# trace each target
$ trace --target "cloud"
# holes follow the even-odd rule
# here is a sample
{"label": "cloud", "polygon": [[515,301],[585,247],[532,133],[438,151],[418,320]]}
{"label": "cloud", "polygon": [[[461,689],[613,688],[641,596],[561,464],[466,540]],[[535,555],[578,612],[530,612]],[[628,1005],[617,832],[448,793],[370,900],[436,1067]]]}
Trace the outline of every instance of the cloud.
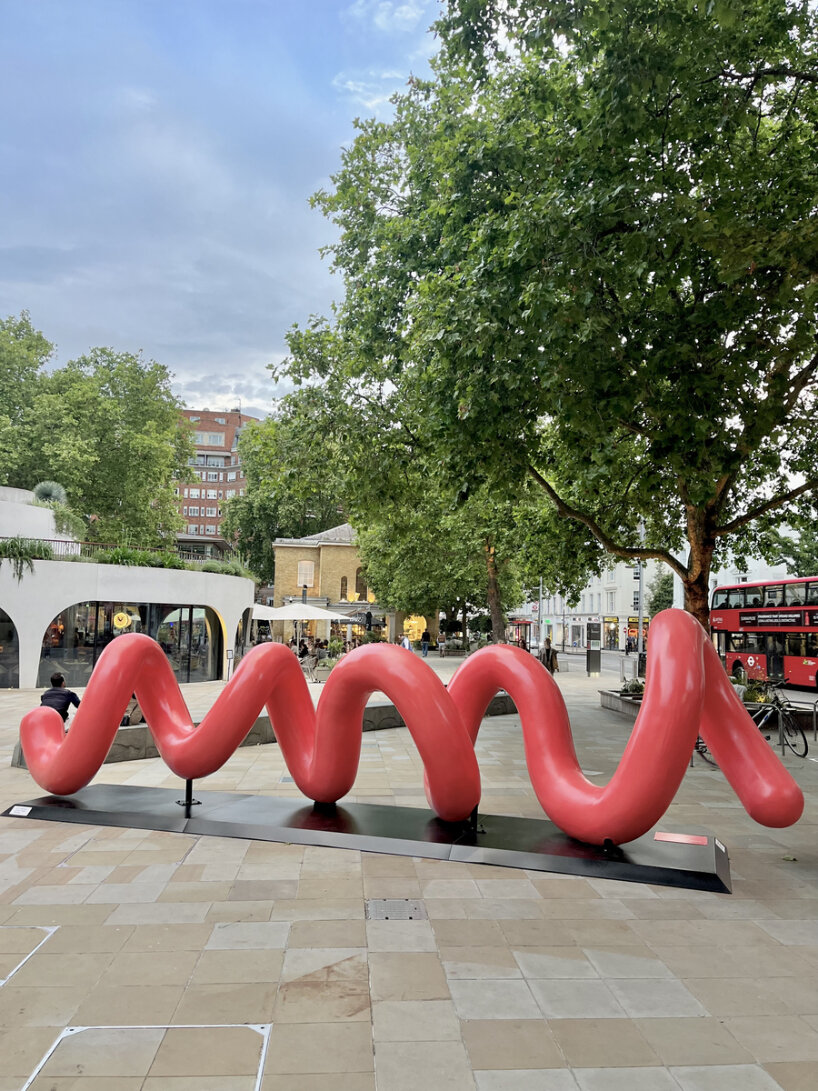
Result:
{"label": "cloud", "polygon": [[414,31],[428,15],[430,5],[422,0],[360,0],[356,0],[346,12],[348,17],[366,24],[384,33],[404,33]]}
{"label": "cloud", "polygon": [[391,95],[403,88],[438,7],[437,0],[355,0],[344,19],[336,0],[312,0],[306,5],[269,5],[250,0],[181,0],[174,4],[140,0],[86,0],[75,6],[60,0],[38,0],[38,4],[11,4],[3,27],[7,48],[0,72],[0,315],[29,310],[34,323],[56,346],[59,366],[101,344],[119,351],[139,351],[170,368],[177,389],[192,406],[226,407],[237,400],[263,414],[278,393],[265,366],[286,354],[286,331],[312,314],[327,314],[343,287],[317,252],[337,237],[337,228],[309,206],[309,198],[339,167],[341,148],[353,138],[353,113],[388,114]]}
{"label": "cloud", "polygon": [[405,72],[392,70],[378,71],[372,69],[361,72],[340,72],[333,78],[332,85],[355,103],[380,116],[390,112],[386,109],[395,93],[405,86],[409,75]]}

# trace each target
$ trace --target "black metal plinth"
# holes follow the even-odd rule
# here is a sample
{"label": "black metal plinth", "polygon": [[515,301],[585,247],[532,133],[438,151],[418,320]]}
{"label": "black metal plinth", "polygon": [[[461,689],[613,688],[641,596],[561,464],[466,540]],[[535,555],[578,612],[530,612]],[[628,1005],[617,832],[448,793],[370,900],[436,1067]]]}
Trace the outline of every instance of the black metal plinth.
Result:
{"label": "black metal plinth", "polygon": [[[382,853],[471,862],[549,872],[723,892],[731,892],[728,854],[722,844],[705,830],[678,830],[666,822],[637,840],[621,846],[592,846],[571,839],[548,820],[476,814],[464,823],[448,824],[424,809],[367,804],[314,805],[308,801],[224,792],[199,792],[197,801],[192,801],[192,785],[188,785],[182,814],[177,790],[96,783],[69,797],[45,796],[9,807],[2,816],[90,825],[110,826],[343,848]],[[200,804],[194,816],[190,805]]]}

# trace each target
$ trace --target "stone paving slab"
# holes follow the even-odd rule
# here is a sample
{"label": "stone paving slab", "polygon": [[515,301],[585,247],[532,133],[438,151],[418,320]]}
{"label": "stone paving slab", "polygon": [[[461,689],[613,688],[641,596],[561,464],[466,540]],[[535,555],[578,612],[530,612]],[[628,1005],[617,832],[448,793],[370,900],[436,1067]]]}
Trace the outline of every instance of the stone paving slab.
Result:
{"label": "stone paving slab", "polygon": [[[816,849],[817,762],[783,758],[806,793],[806,814],[792,829],[768,830],[750,820],[719,771],[695,762],[665,821],[711,829],[729,849],[734,893],[730,895],[431,859],[167,832],[4,819],[0,825],[0,981],[0,1091],[123,1091],[231,1091],[249,1086],[257,1046],[238,1033],[219,1051],[219,1071],[205,1067],[214,1038],[202,1027],[269,1027],[259,1091],[395,1091],[422,1086],[480,1091],[731,1091],[800,1091],[818,1085],[818,853]],[[517,716],[485,719],[477,743],[486,812],[531,818],[543,814],[531,790]],[[359,773],[348,801],[423,807],[422,766],[406,729],[394,727],[365,736]],[[614,772],[631,727],[624,718],[597,705],[600,680],[569,671],[557,679],[569,706],[578,755],[591,780],[603,784]],[[276,745],[242,748],[206,784],[210,790],[299,797]],[[38,702],[39,691],[0,693],[0,807],[41,794],[27,772],[9,765],[20,715]],[[175,779],[156,758],[105,765],[94,783],[177,788]],[[53,1068],[31,1079],[56,1040],[70,1027],[122,1028],[116,1049],[99,1049],[108,1032],[68,1038],[76,1055],[53,1053]],[[421,902],[426,920],[366,920],[367,900],[398,898]],[[193,713],[214,700],[220,684],[184,688]]]}

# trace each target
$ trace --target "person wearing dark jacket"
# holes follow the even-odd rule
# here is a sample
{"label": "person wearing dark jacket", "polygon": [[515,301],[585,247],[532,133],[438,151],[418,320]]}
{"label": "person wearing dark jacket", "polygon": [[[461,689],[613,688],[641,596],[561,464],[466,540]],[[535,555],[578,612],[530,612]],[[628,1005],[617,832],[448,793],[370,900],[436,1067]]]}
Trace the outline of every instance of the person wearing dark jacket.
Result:
{"label": "person wearing dark jacket", "polygon": [[67,721],[69,708],[73,704],[77,709],[80,705],[80,699],[76,693],[66,688],[64,676],[60,673],[55,673],[51,675],[51,687],[41,697],[41,705],[55,709],[62,717],[64,722]]}

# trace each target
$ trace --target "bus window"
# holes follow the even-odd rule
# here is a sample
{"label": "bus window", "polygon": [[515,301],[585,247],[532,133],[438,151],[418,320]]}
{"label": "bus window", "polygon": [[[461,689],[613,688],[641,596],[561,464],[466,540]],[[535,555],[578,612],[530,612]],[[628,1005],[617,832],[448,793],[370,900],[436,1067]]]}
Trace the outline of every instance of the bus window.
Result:
{"label": "bus window", "polygon": [[814,606],[818,606],[818,582],[812,582],[806,585],[806,605]]}
{"label": "bus window", "polygon": [[727,648],[728,652],[738,653],[746,651],[745,634],[743,633],[731,633],[727,635]]}
{"label": "bus window", "polygon": [[818,633],[812,632],[805,634],[805,648],[804,652],[805,656],[813,658],[818,657]]}
{"label": "bus window", "polygon": [[783,585],[769,585],[764,588],[764,600],[763,605],[767,607],[783,605],[784,597],[784,589]]}
{"label": "bus window", "polygon": [[758,588],[748,589],[747,594],[747,607],[759,607],[762,605],[761,592],[762,589]]}
{"label": "bus window", "polygon": [[739,609],[744,608],[745,602],[745,593],[743,588],[735,588],[728,591],[728,600],[726,604],[727,608]]}
{"label": "bus window", "polygon": [[745,633],[744,636],[745,645],[744,649],[746,652],[763,653],[765,646],[764,639],[764,635],[760,633]]}
{"label": "bus window", "polygon": [[791,656],[803,657],[806,653],[806,634],[802,633],[789,633],[784,637],[785,647],[784,651],[786,655]]}
{"label": "bus window", "polygon": [[800,606],[804,605],[804,594],[805,588],[803,584],[793,584],[785,586],[785,591],[786,605],[791,606]]}
{"label": "bus window", "polygon": [[714,592],[712,606],[714,608],[723,608],[727,605],[728,592],[723,589]]}

